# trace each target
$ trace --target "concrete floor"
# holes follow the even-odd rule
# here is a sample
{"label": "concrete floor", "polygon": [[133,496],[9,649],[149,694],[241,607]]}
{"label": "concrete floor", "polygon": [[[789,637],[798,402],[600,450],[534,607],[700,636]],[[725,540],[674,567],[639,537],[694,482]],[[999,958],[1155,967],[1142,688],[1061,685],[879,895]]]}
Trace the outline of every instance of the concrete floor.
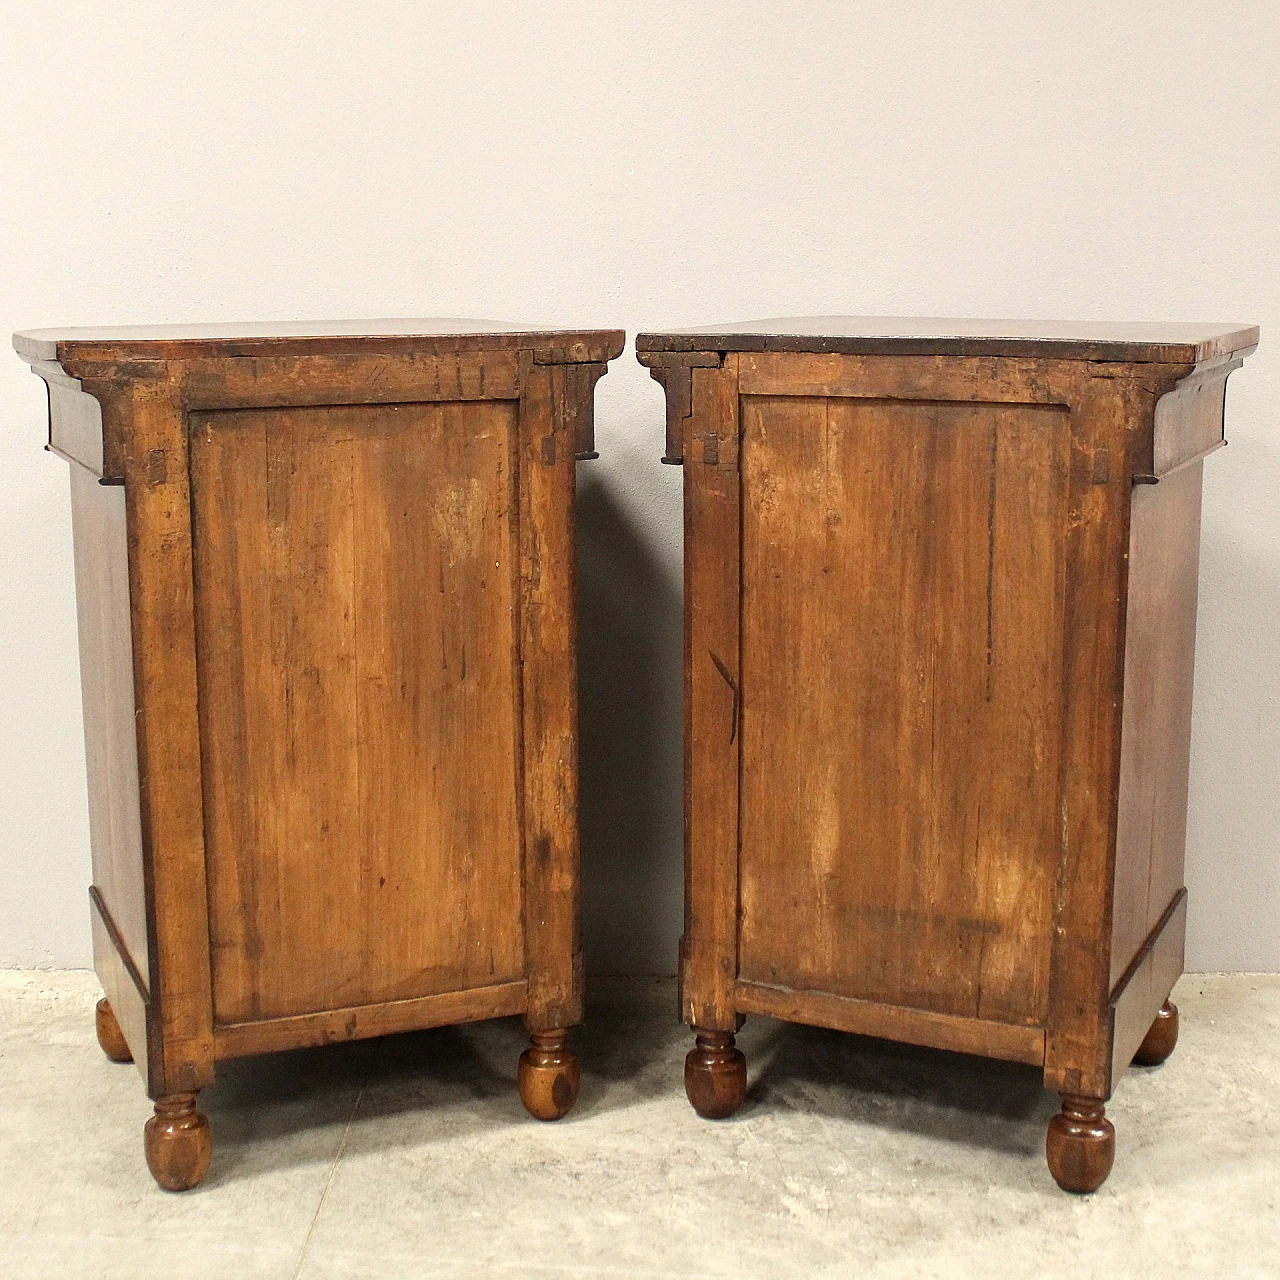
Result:
{"label": "concrete floor", "polygon": [[135,1070],[106,1062],[93,1039],[93,975],[0,971],[0,1277],[306,1278],[696,1276],[1085,1277],[1280,1276],[1280,976],[1186,977],[1178,987],[1183,1039],[1165,1067],[1127,1075],[1109,1109],[1119,1134],[1115,1171],[1099,1193],[1083,1200],[1057,1191],[1043,1162],[1043,1133],[1055,1105],[1034,1070],[752,1018],[741,1035],[752,1079],[747,1104],[730,1122],[701,1122],[683,1099],[681,1063],[689,1037],[675,1021],[673,984],[663,980],[596,981],[587,1025],[577,1035],[584,1082],[576,1111],[555,1126],[526,1119],[515,1092],[516,1057],[526,1041],[516,1019],[229,1063],[202,1100],[215,1134],[212,1171],[200,1189],[177,1197],[158,1190],[145,1170],[140,1136],[149,1109]]}

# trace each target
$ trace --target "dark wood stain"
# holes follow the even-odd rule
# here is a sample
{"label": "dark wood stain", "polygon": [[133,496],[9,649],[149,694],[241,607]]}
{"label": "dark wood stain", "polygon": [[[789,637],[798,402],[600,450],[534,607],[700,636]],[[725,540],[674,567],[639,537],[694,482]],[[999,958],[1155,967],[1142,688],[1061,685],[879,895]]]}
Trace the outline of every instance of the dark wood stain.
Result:
{"label": "dark wood stain", "polygon": [[856,355],[981,355],[1126,362],[1201,363],[1226,355],[1247,355],[1259,342],[1259,328],[1249,325],[1175,324],[831,316],[783,318],[636,335],[636,350],[644,364],[649,353],[799,352]]}

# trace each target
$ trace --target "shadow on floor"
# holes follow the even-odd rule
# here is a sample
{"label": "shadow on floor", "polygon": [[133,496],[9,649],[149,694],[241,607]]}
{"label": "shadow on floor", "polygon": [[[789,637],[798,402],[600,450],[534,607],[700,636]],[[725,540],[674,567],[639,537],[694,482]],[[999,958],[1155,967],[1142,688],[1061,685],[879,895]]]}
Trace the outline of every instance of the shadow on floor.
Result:
{"label": "shadow on floor", "polygon": [[[209,1186],[249,1166],[280,1168],[306,1160],[331,1160],[349,1123],[366,1148],[444,1143],[485,1131],[530,1123],[516,1092],[516,1060],[529,1041],[519,1018],[510,1018],[224,1063],[201,1102],[215,1129],[215,1159]],[[730,1125],[778,1115],[816,1116],[1029,1156],[1042,1148],[1045,1125],[1058,1106],[1034,1068],[752,1017],[738,1039],[748,1058],[750,1083],[746,1103]],[[573,1034],[583,1073],[579,1103],[560,1125],[568,1126],[629,1106],[668,1098],[683,1106],[682,1059],[693,1041],[678,1017],[670,979],[596,980],[586,1023]]]}
{"label": "shadow on floor", "polygon": [[1058,1108],[1058,1099],[1043,1088],[1043,1071],[1035,1067],[887,1041],[826,1029],[752,1018],[738,1040],[748,1058],[749,1088],[741,1114],[745,1117],[773,1108],[784,1108],[1004,1151],[1028,1152],[1042,1147],[1045,1126]]}
{"label": "shadow on floor", "polygon": [[[200,1104],[214,1129],[214,1160],[206,1186],[233,1175],[251,1151],[257,1166],[275,1168],[334,1157],[341,1134],[351,1123],[365,1131],[382,1119],[436,1115],[442,1140],[520,1122],[527,1118],[516,1093],[516,1060],[529,1041],[517,1017],[464,1026],[452,1026],[356,1042],[234,1060],[219,1064],[215,1085],[200,1095]],[[432,1126],[405,1125],[380,1129],[378,1140],[391,1147],[430,1140]]]}

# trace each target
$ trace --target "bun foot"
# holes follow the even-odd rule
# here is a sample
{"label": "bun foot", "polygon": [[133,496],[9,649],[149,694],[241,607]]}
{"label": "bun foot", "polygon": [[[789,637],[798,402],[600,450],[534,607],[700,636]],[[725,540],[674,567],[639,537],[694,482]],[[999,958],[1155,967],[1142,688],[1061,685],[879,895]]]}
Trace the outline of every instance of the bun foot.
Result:
{"label": "bun foot", "polygon": [[1157,1066],[1164,1062],[1173,1051],[1177,1043],[1179,1030],[1179,1017],[1176,1005],[1166,999],[1133,1059],[1134,1063],[1141,1066]]}
{"label": "bun foot", "polygon": [[211,1156],[211,1134],[207,1118],[196,1110],[194,1093],[185,1093],[161,1097],[155,1101],[155,1115],[146,1123],[144,1141],[147,1164],[155,1180],[163,1189],[176,1192],[194,1188],[203,1180],[209,1168]]}
{"label": "bun foot", "polygon": [[699,1116],[709,1119],[728,1118],[740,1107],[745,1097],[747,1084],[745,1056],[735,1046],[735,1035],[729,1032],[699,1029],[695,1027],[695,1046],[685,1059],[685,1087],[688,1100]]}
{"label": "bun foot", "polygon": [[538,1120],[553,1121],[562,1118],[574,1105],[579,1093],[580,1071],[577,1057],[567,1046],[567,1030],[557,1030],[548,1032],[531,1032],[531,1046],[519,1058],[518,1087],[521,1100],[527,1111]]}
{"label": "bun foot", "polygon": [[1046,1155],[1049,1168],[1056,1182],[1063,1190],[1078,1194],[1092,1193],[1100,1187],[1111,1171],[1115,1152],[1115,1133],[1112,1124],[1105,1116],[1104,1103],[1095,1100],[1063,1095],[1061,1112],[1049,1122],[1046,1140]]}
{"label": "bun foot", "polygon": [[114,1013],[107,999],[98,1000],[95,1011],[95,1023],[98,1042],[106,1057],[115,1063],[131,1063],[133,1058]]}

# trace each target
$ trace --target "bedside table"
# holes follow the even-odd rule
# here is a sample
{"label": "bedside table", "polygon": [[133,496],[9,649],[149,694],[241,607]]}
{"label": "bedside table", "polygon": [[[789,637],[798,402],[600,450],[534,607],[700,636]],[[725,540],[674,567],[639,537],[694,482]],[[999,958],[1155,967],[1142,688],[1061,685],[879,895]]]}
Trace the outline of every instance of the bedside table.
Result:
{"label": "bedside table", "polygon": [[574,561],[574,456],[593,456],[592,388],[624,341],[620,331],[548,332],[453,320],[37,331],[15,334],[15,347],[49,386],[50,448],[70,462],[94,883],[91,893],[95,964],[108,997],[98,1008],[99,1041],[110,1058],[135,1061],[156,1104],[144,1146],[155,1179],[171,1191],[195,1186],[210,1164],[209,1128],[195,1101],[225,1058],[522,1013],[533,1041],[519,1063],[519,1094],[534,1116],[559,1118],[577,1097],[578,1069],[565,1034],[582,1016],[578,865]]}
{"label": "bedside table", "polygon": [[689,1101],[705,1117],[730,1115],[745,1095],[745,1065],[733,1035],[751,1013],[1037,1065],[1064,1103],[1046,1139],[1050,1171],[1065,1190],[1094,1191],[1111,1170],[1115,1135],[1103,1107],[1130,1062],[1158,1063],[1174,1048],[1178,1016],[1167,998],[1182,969],[1186,902],[1183,874],[1203,458],[1222,444],[1225,379],[1259,341],[1256,327],[1079,324],[829,317],[638,335],[637,357],[667,389],[667,462],[683,462],[685,503],[686,922],[681,951],[681,1010],[697,1036],[685,1070]]}

